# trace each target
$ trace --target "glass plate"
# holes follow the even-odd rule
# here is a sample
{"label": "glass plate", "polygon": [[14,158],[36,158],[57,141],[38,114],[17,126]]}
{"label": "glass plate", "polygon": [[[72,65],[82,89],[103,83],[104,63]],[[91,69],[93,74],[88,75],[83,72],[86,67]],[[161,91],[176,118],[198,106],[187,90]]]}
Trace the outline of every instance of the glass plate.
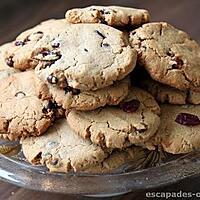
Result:
{"label": "glass plate", "polygon": [[151,188],[165,185],[179,181],[190,176],[199,175],[200,171],[200,152],[193,152],[189,154],[172,156],[161,151],[150,151],[144,150],[144,154],[133,161],[123,166],[109,174],[89,174],[71,173],[67,174],[57,173],[49,173],[45,167],[39,166],[31,166],[25,159],[21,151],[19,143],[0,140],[0,179],[25,188],[36,190],[60,193],[82,195],[101,197],[107,197],[119,195],[134,191],[138,189],[149,189]]}

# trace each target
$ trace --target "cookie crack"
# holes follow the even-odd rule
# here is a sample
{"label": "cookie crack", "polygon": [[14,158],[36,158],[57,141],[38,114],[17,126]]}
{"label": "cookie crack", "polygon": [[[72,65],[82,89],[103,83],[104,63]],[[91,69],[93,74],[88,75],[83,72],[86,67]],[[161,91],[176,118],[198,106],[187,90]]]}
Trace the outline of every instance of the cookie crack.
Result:
{"label": "cookie crack", "polygon": [[112,130],[115,131],[117,131],[117,134],[121,133],[120,132],[124,133],[128,133],[126,131],[118,129],[111,127],[110,123],[107,121],[106,120],[107,127]]}
{"label": "cookie crack", "polygon": [[145,122],[145,120],[144,111],[142,109],[141,113],[142,123],[140,124],[144,125],[145,128],[141,131],[145,131],[148,130],[148,126]]}
{"label": "cookie crack", "polygon": [[[167,68],[166,73],[165,71],[165,76],[170,72],[168,71],[176,70],[177,72],[177,70],[182,72],[182,74],[187,82],[188,82],[192,85],[194,86],[193,82],[191,82],[193,81],[189,79],[186,74],[184,70],[185,69],[179,69]],[[151,47],[147,47],[150,49],[153,51],[154,51],[154,53],[158,56],[159,56],[160,59],[170,57],[168,55],[166,56],[162,56],[156,51],[157,50]]]}

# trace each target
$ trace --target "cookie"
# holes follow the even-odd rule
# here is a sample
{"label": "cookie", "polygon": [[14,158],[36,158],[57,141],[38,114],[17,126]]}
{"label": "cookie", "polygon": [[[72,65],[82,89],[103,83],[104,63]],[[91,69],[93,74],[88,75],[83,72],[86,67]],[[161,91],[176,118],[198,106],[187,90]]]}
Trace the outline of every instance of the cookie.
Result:
{"label": "cookie", "polygon": [[[97,108],[102,107],[106,105],[118,105],[128,94],[130,84],[130,80],[131,79],[127,78],[115,83],[114,84],[105,88],[94,91],[82,91],[74,89],[67,87],[63,89],[60,89],[49,85],[44,89],[40,89],[44,92],[41,94],[41,98],[44,99],[49,99],[53,98],[57,104],[62,106],[63,108],[67,110],[71,109],[82,110],[93,110]],[[47,94],[51,94],[50,96]]]}
{"label": "cookie", "polygon": [[127,149],[121,153],[114,153],[110,156],[110,151],[102,148],[92,143],[88,140],[83,139],[72,131],[69,127],[65,119],[63,119],[56,122],[55,125],[51,127],[45,135],[38,137],[30,137],[22,140],[22,149],[25,156],[30,163],[35,164],[39,164],[46,165],[48,169],[52,172],[66,172],[73,171],[78,172],[82,171],[87,172],[95,172],[95,173],[112,171],[112,170],[129,161],[133,159],[137,156],[137,154],[142,152],[142,148],[134,147]]}
{"label": "cookie", "polygon": [[199,133],[200,127],[200,105],[187,105],[181,106],[165,104],[161,106],[161,122],[160,127],[158,131],[155,136],[144,145],[150,149],[154,149],[157,146],[161,146],[166,152],[174,154],[188,153],[189,152],[200,149],[200,137]]}
{"label": "cookie", "polygon": [[72,23],[101,23],[116,27],[133,26],[138,26],[145,23],[149,22],[149,20],[150,16],[148,11],[143,9],[138,9],[125,7],[113,6],[89,6],[91,7],[71,9],[67,11],[65,17],[66,15],[67,22]]}
{"label": "cookie", "polygon": [[[36,72],[39,78],[44,81],[62,88],[69,86],[75,89],[79,89],[83,91],[94,90],[100,89],[113,84],[115,81],[123,79],[127,75],[134,69],[136,63],[137,55],[136,51],[129,46],[123,33],[111,27],[101,24],[75,24],[70,26],[68,30],[52,37],[50,40],[54,40],[59,41],[60,46],[57,48],[52,48],[44,47],[48,50],[39,53],[34,57],[40,61],[40,62],[36,69]],[[47,61],[51,63],[46,64]]]}
{"label": "cookie", "polygon": [[118,106],[100,108],[96,110],[84,112],[72,110],[72,111],[68,113],[67,118],[70,127],[78,134],[82,137],[86,139],[90,139],[93,143],[99,145],[103,147],[112,148],[119,148],[121,149],[128,146],[132,144],[141,143],[147,140],[154,135],[158,128],[160,121],[160,119],[158,115],[159,111],[159,107],[151,95],[146,96],[146,92],[138,88],[132,88],[126,100]]}
{"label": "cookie", "polygon": [[153,95],[156,99],[157,100],[162,103],[178,104],[182,105],[187,104],[193,104],[197,105],[200,104],[200,92],[195,92],[190,90],[188,91],[182,91],[177,89],[160,83],[148,78],[149,79],[141,80],[140,82],[140,86],[145,89]]}
{"label": "cookie", "polygon": [[162,22],[152,23],[145,24],[141,27],[135,30],[130,33],[130,41],[131,45],[137,49],[139,56],[138,63],[145,68],[153,79],[164,84],[174,87],[180,90],[192,90],[198,92],[200,91],[200,47],[198,43],[191,39],[185,32],[181,31],[166,23]]}
{"label": "cookie", "polygon": [[35,52],[39,51],[43,48],[38,42],[47,35],[49,34],[58,33],[62,30],[63,30],[65,26],[67,26],[66,20],[62,19],[58,20],[51,19],[43,22],[40,24],[34,27],[23,32],[12,42],[10,46],[5,53],[4,58],[5,62],[9,65],[10,68],[14,68],[22,70],[33,68],[38,64],[38,61],[33,58]]}
{"label": "cookie", "polygon": [[58,107],[53,102],[49,101],[44,101],[44,102],[37,97],[38,96],[37,89],[39,82],[36,78],[34,71],[28,71],[26,72],[16,73],[6,78],[0,80],[0,105],[1,103],[0,112],[0,137],[5,138],[11,140],[15,140],[19,138],[28,136],[32,135],[37,136],[45,132],[51,124],[55,117],[55,113]]}
{"label": "cookie", "polygon": [[[85,90],[96,90],[111,85],[116,81],[122,79],[134,69],[137,57],[137,52],[129,46],[128,39],[122,32],[118,30],[103,24],[68,24],[58,20],[60,22],[55,21],[47,22],[29,31],[21,36],[19,36],[16,42],[22,43],[24,45],[19,45],[7,52],[7,60],[10,59],[14,68],[24,69],[24,66],[28,66],[33,69],[37,64],[36,72],[40,79],[46,82],[63,88],[69,86],[76,89]],[[57,27],[59,27],[60,23],[64,23],[58,32]],[[47,29],[49,23],[51,24],[48,31],[44,31]],[[59,25],[54,26],[57,22]]]}
{"label": "cookie", "polygon": [[14,73],[19,72],[17,69],[11,68],[6,64],[4,57],[6,50],[10,48],[12,46],[11,43],[6,43],[8,44],[5,44],[1,46],[0,47],[0,79],[6,78],[7,77]]}

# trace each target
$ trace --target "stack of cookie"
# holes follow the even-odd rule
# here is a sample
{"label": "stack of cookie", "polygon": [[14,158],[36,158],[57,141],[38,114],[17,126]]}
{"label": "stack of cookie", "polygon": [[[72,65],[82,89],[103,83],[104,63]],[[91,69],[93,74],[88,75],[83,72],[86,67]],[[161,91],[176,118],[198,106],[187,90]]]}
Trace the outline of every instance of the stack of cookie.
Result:
{"label": "stack of cookie", "polygon": [[[112,6],[108,7],[95,6],[85,8],[68,10],[66,14],[66,19],[54,20],[48,20],[20,34],[15,41],[4,45],[0,49],[0,100],[1,104],[0,111],[0,138],[12,140],[21,140],[23,153],[30,163],[46,165],[50,171],[55,172],[83,171],[88,172],[109,172],[130,161],[142,153],[144,148],[152,150],[159,147],[170,153],[186,153],[198,148],[200,127],[200,109],[198,105],[200,101],[200,47],[195,41],[191,40],[187,34],[166,23],[149,23],[149,14],[146,10]],[[162,103],[161,110],[157,102]]]}

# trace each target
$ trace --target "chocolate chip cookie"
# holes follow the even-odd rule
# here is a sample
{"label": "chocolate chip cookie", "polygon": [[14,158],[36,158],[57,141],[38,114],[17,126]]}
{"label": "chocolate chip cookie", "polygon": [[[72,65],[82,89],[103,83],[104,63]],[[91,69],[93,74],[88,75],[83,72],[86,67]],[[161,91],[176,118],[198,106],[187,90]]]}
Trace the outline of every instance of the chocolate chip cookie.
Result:
{"label": "chocolate chip cookie", "polygon": [[93,143],[99,145],[103,147],[114,148],[122,148],[135,144],[141,143],[147,140],[156,133],[160,122],[160,119],[158,115],[159,111],[159,106],[151,95],[146,95],[146,92],[138,88],[132,88],[127,98],[118,106],[100,108],[96,110],[92,111],[83,112],[74,110],[68,113],[67,118],[70,127],[78,134],[82,137],[86,139],[90,139]]}
{"label": "chocolate chip cookie", "polygon": [[155,136],[144,145],[150,149],[154,149],[156,145],[157,146],[161,146],[165,151],[174,154],[187,153],[196,150],[200,149],[200,136],[199,132],[200,128],[200,105],[186,105],[182,106],[170,105],[161,105],[161,122],[160,127],[157,132]]}
{"label": "chocolate chip cookie", "polygon": [[[52,19],[43,22],[40,24],[26,31],[21,33],[11,44],[10,46],[5,53],[4,58],[5,62],[9,65],[10,68],[14,68],[22,70],[25,70],[30,68],[34,68],[38,64],[38,60],[34,59],[34,55],[37,51],[41,51],[44,47],[38,42],[47,35],[49,34],[58,33],[66,27],[67,25],[66,21],[61,19],[57,20]],[[52,45],[55,46],[54,41],[52,41]]]}
{"label": "chocolate chip cookie", "polygon": [[105,88],[94,91],[82,91],[69,87],[69,86],[63,89],[61,89],[45,84],[47,88],[44,88],[45,86],[40,90],[42,91],[41,98],[44,99],[49,99],[53,98],[57,104],[62,106],[63,108],[67,110],[71,109],[82,110],[93,110],[97,108],[102,107],[106,105],[118,105],[128,94],[129,89],[130,85],[130,80],[131,79],[127,78],[117,82],[112,85]]}
{"label": "chocolate chip cookie", "polygon": [[45,135],[38,137],[30,137],[22,140],[22,149],[25,156],[30,163],[35,164],[39,164],[46,165],[51,172],[67,172],[71,171],[80,172],[93,172],[97,173],[108,172],[133,159],[143,152],[142,148],[136,147],[132,147],[121,152],[116,152],[110,155],[111,152],[96,145],[91,143],[89,140],[85,140],[73,132],[69,127],[65,119],[63,119],[56,122],[54,126],[51,127]]}
{"label": "chocolate chip cookie", "polygon": [[153,79],[164,84],[174,87],[181,90],[192,90],[198,92],[200,91],[200,47],[198,43],[191,39],[190,39],[189,35],[184,32],[179,30],[168,24],[163,22],[158,22],[156,23],[151,23],[145,24],[141,27],[135,30],[130,33],[130,41],[133,47],[137,49],[139,56],[139,64],[145,67],[145,68]]}
{"label": "chocolate chip cookie", "polygon": [[101,23],[116,27],[133,26],[138,26],[145,23],[149,22],[149,20],[150,16],[148,11],[143,9],[138,9],[125,7],[115,6],[92,6],[84,8],[79,8],[68,10],[66,13],[66,18],[69,23]]}
{"label": "chocolate chip cookie", "polygon": [[153,80],[149,78],[144,80],[144,79],[140,81],[140,86],[145,89],[153,95],[158,101],[162,103],[179,104],[181,105],[186,104],[193,104],[197,105],[200,104],[200,92],[195,92],[190,90],[188,91],[182,91],[175,88],[171,87],[167,85],[162,84]]}
{"label": "chocolate chip cookie", "polygon": [[28,136],[32,135],[37,136],[45,132],[51,124],[55,117],[55,113],[57,110],[57,106],[51,101],[44,101],[44,102],[37,97],[38,96],[37,89],[39,82],[36,78],[34,71],[28,71],[26,72],[16,73],[6,78],[0,80],[0,105],[1,103],[0,112],[0,137],[5,138],[11,140],[15,140],[19,138]]}
{"label": "chocolate chip cookie", "polygon": [[69,86],[75,89],[79,89],[83,91],[96,90],[111,85],[116,81],[122,79],[134,69],[136,63],[137,55],[136,51],[129,46],[123,33],[111,27],[101,24],[76,24],[72,25],[68,25],[68,27],[65,31],[53,36],[49,36],[43,40],[52,41],[59,41],[59,47],[50,47],[43,44],[45,51],[40,51],[33,57],[40,62],[36,68],[36,73],[40,79],[50,84],[63,88]]}
{"label": "chocolate chip cookie", "polygon": [[26,32],[18,37],[14,47],[7,51],[6,59],[11,61],[10,67],[22,69],[27,68],[33,68],[37,65],[36,72],[40,79],[50,84],[64,88],[69,86],[75,89],[86,90],[96,90],[111,85],[116,81],[122,79],[134,69],[137,58],[137,52],[129,46],[127,37],[120,31],[104,24],[68,24],[63,22],[63,20],[56,20],[44,23]]}
{"label": "chocolate chip cookie", "polygon": [[6,63],[4,58],[6,50],[10,48],[13,45],[10,43],[6,43],[8,44],[5,44],[1,46],[0,47],[0,79],[10,76],[10,75],[15,73],[20,71],[17,71],[19,70],[9,67],[9,60],[8,62],[7,60],[8,64]]}

